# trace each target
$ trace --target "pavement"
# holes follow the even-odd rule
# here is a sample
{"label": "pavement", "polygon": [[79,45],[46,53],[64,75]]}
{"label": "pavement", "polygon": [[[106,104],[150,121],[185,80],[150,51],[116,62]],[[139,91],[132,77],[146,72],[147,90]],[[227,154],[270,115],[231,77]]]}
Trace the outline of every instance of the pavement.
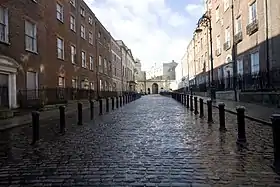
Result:
{"label": "pavement", "polygon": [[[31,113],[27,113],[29,114],[19,115],[21,116],[15,116],[15,117],[2,120],[0,120],[0,131],[3,131],[8,129],[17,127],[30,124],[32,123],[32,118]],[[83,106],[83,110],[88,109],[89,109],[89,101],[87,100],[82,100],[78,101],[72,101],[66,105],[66,106],[65,110],[66,114],[75,113],[77,110],[77,102],[82,102]],[[58,107],[61,105],[58,105],[52,108],[52,109],[40,112],[40,119],[48,119],[50,118],[55,119],[59,119],[59,111]]]}
{"label": "pavement", "polygon": [[[225,103],[225,108],[227,111],[235,114],[236,112],[236,107],[240,106],[244,106],[246,110],[245,109],[245,114],[247,118],[264,124],[272,126],[271,125],[271,121],[270,116],[271,118],[272,114],[280,114],[280,109],[275,107],[271,107],[266,105],[254,104],[255,103],[238,102],[227,100],[215,99],[215,101],[213,101],[213,106],[218,107],[218,104],[221,102]],[[203,98],[205,103],[206,103],[207,99],[211,99],[207,97],[196,96],[199,98]]]}
{"label": "pavement", "polygon": [[271,168],[273,157],[272,132],[271,127],[262,125],[256,122],[246,119],[247,147],[241,148],[236,145],[237,133],[236,115],[226,113],[226,132],[219,132],[218,116],[217,109],[213,110],[215,123],[208,124],[206,119],[201,119],[172,98],[155,95],[149,95],[130,103],[119,109],[99,117],[94,121],[90,121],[86,115],[83,126],[76,126],[76,116],[69,116],[66,122],[67,130],[64,136],[55,133],[57,120],[45,121],[40,129],[41,140],[35,147],[30,145],[30,129],[26,126],[5,131],[0,133],[4,149],[0,150],[0,186],[88,186],[169,186],[180,187],[185,186],[196,187],[219,186],[223,187],[250,186],[268,186],[273,187],[280,186],[280,178]]}

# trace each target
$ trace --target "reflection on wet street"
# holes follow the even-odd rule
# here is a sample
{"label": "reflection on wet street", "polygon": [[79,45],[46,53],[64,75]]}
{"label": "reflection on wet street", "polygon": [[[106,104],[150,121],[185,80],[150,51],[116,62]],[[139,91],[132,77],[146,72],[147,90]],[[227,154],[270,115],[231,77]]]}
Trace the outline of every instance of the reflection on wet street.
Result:
{"label": "reflection on wet street", "polygon": [[23,127],[1,133],[0,168],[0,186],[42,186],[46,185],[61,186],[172,186],[237,186],[241,185],[248,186],[280,186],[280,178],[269,168],[273,158],[272,136],[270,127],[262,126],[246,120],[247,128],[247,137],[249,144],[246,148],[241,148],[236,145],[236,116],[227,113],[226,120],[227,132],[221,133],[219,129],[217,110],[214,110],[214,124],[208,125],[206,119],[201,119],[191,113],[180,104],[171,98],[154,95],[144,97],[104,116],[97,122],[93,123],[86,119],[84,126],[76,126],[75,117],[67,119],[68,128],[66,133],[63,137],[55,133],[57,121],[47,121],[43,123],[40,132],[43,138],[35,148],[30,145],[31,137],[31,127]]}

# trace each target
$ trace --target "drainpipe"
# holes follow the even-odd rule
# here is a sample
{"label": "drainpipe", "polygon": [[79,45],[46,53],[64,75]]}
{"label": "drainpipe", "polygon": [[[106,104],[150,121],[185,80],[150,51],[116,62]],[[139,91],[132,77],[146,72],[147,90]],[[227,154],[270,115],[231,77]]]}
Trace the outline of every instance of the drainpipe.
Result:
{"label": "drainpipe", "polygon": [[269,43],[269,35],[268,20],[268,2],[269,1],[265,0],[265,13],[266,17],[265,19],[266,29],[265,33],[266,31],[266,59],[267,65],[266,63],[267,67],[267,85],[269,89],[271,85],[270,86],[271,82],[270,84],[270,56],[269,52],[270,48]]}
{"label": "drainpipe", "polygon": [[233,70],[233,81],[234,93],[235,101],[239,100],[238,99],[237,94],[237,72],[236,55],[236,50],[237,45],[236,45],[234,40],[235,32],[235,25],[234,8],[234,0],[232,0],[231,10],[232,16],[232,54]]}

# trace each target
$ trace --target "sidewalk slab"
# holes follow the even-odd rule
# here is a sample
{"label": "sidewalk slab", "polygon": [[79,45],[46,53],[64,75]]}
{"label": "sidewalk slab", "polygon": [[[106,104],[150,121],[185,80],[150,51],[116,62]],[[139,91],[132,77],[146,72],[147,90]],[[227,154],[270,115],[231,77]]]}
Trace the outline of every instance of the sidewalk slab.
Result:
{"label": "sidewalk slab", "polygon": [[[214,107],[218,107],[218,105],[221,101],[222,102],[225,104],[225,110],[228,112],[236,114],[236,107],[240,106],[244,106],[246,110],[245,109],[245,114],[246,118],[271,126],[271,122],[270,118],[272,115],[273,114],[280,114],[280,109],[256,104],[251,103],[239,102],[232,101],[228,100],[215,99],[215,101],[213,101],[213,105]],[[204,97],[198,96],[196,97],[201,98],[205,101],[204,102],[205,104],[207,100],[211,98],[207,97]]]}

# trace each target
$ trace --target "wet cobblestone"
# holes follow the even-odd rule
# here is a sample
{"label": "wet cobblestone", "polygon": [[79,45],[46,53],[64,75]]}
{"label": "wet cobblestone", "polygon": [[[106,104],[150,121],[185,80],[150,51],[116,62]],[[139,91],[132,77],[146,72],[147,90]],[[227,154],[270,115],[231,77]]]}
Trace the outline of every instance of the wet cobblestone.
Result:
{"label": "wet cobblestone", "polygon": [[273,158],[272,135],[271,128],[246,120],[248,146],[244,149],[237,148],[236,142],[237,135],[236,115],[226,114],[226,126],[228,131],[220,134],[219,129],[217,109],[213,109],[215,123],[211,125],[206,124],[207,119],[200,119],[173,99],[159,96],[146,96],[104,116],[94,123],[88,120],[83,126],[77,126],[75,114],[67,119],[68,130],[64,136],[54,136],[54,132],[56,121],[46,121],[41,130],[43,137],[38,146],[34,148],[29,145],[26,137],[30,132],[27,127],[16,129],[0,134],[10,140],[6,147],[10,147],[8,154],[1,157],[0,174],[0,186],[141,186],[206,186],[280,186],[280,177],[274,173],[270,167]]}

